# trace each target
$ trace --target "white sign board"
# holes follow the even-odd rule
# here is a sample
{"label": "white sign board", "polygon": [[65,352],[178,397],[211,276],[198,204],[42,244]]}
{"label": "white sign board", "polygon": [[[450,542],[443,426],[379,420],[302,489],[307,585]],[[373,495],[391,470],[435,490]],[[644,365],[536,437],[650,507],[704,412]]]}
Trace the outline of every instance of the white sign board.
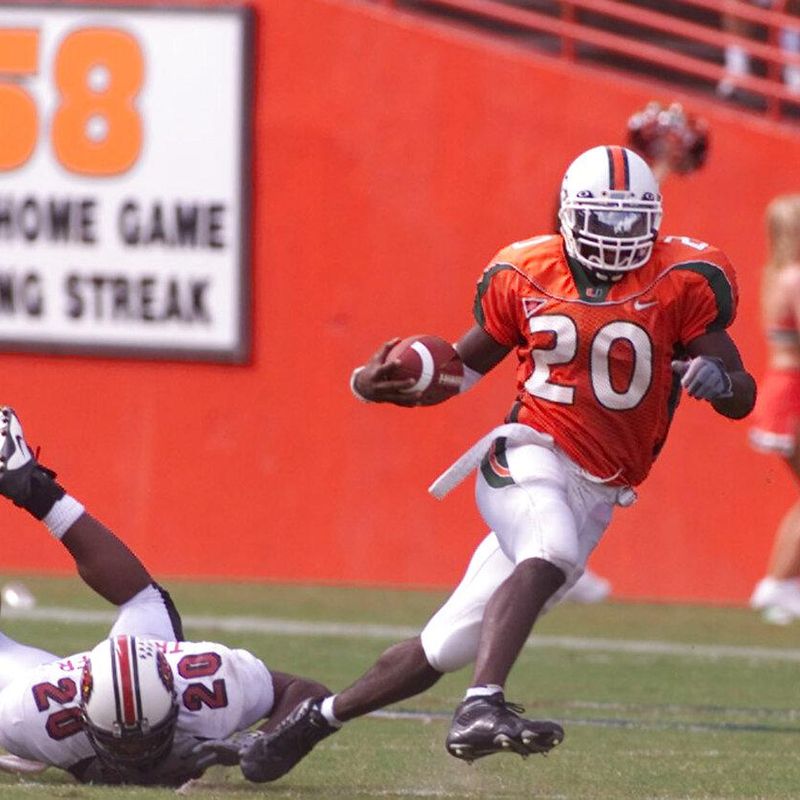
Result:
{"label": "white sign board", "polygon": [[0,5],[0,349],[237,361],[248,357],[249,267],[249,14],[241,8],[209,9]]}

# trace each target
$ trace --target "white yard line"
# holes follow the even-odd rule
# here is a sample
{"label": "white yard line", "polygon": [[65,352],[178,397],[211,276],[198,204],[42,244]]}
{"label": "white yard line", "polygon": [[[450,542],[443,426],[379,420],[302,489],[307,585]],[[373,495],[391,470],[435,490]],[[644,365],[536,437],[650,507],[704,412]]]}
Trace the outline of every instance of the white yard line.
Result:
{"label": "white yard line", "polygon": [[[681,643],[652,640],[613,639],[590,637],[534,635],[527,647],[540,648],[553,648],[574,651],[676,656],[709,659],[723,659],[730,658],[769,661],[800,662],[800,649],[747,646]],[[416,635],[420,629],[406,626],[329,622],[313,622],[264,617],[235,617],[204,615],[184,615],[183,620],[185,628],[261,634],[320,637],[398,640]],[[117,614],[111,611],[85,610],[68,608],[41,607],[28,610],[2,608],[2,618],[74,624],[112,624]]]}

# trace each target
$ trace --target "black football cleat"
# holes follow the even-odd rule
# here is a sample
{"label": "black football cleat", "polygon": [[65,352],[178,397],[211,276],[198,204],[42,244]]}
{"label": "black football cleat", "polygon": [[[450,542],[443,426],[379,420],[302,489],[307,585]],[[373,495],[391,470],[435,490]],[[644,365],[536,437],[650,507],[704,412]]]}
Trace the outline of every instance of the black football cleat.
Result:
{"label": "black football cleat", "polygon": [[545,754],[560,743],[564,737],[563,727],[552,721],[529,720],[519,715],[525,710],[513,704],[505,702],[503,694],[499,692],[492,695],[468,698],[462,702],[456,710],[446,744],[447,751],[455,757],[469,762],[494,753],[515,753],[524,757],[538,753]]}
{"label": "black football cleat", "polygon": [[339,729],[329,724],[320,711],[320,698],[315,699],[311,698],[302,702],[271,732],[258,737],[250,743],[240,753],[240,768],[245,778],[256,783],[274,781],[286,774],[313,749],[316,744]]}

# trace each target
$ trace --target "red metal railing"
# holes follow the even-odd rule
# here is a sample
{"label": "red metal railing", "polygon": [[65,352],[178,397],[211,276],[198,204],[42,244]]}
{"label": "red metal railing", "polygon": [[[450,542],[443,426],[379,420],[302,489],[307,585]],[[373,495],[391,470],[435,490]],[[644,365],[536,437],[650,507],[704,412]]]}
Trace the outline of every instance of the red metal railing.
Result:
{"label": "red metal railing", "polygon": [[[782,76],[786,65],[800,67],[800,53],[783,51],[779,44],[780,32],[785,29],[800,30],[800,17],[785,13],[787,0],[777,0],[769,10],[742,0],[677,0],[669,4],[670,12],[651,8],[619,0],[564,0],[552,3],[555,15],[497,0],[434,0],[409,4],[399,0],[375,0],[386,6],[406,10],[435,10],[469,14],[473,19],[497,22],[524,31],[546,34],[558,40],[559,57],[572,61],[590,60],[585,54],[587,46],[601,51],[649,65],[651,77],[654,67],[683,76],[683,85],[696,81],[699,88],[715,88],[724,78],[733,78],[740,99],[747,99],[746,107],[776,118],[784,114],[787,102],[800,109],[800,94],[783,83]],[[753,63],[761,62],[758,72],[732,77],[726,72],[723,62],[724,47],[736,44],[749,54]],[[759,27],[767,32],[766,41],[723,30],[721,22],[725,15]],[[655,79],[669,81],[669,76],[662,74]],[[601,17],[604,25],[596,25]]]}

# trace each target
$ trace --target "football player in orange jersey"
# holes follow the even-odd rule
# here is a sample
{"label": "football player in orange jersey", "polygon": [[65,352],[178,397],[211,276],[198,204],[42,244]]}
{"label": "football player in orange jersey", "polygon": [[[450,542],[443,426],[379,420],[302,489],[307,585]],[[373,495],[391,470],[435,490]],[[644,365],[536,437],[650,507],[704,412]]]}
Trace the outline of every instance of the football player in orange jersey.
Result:
{"label": "football player in orange jersey", "polygon": [[[647,162],[660,186],[673,175],[685,176],[700,170],[707,160],[710,144],[710,130],[706,120],[688,111],[679,102],[671,102],[668,106],[654,100],[632,114],[627,121],[626,145]],[[582,575],[565,595],[563,601],[586,603],[602,602],[611,592],[611,582],[595,573],[587,566]],[[560,231],[561,221],[557,218],[554,230]],[[556,205],[560,212],[560,191]]]}
{"label": "football player in orange jersey", "polygon": [[[747,416],[755,401],[755,385],[726,329],[736,313],[737,293],[735,274],[725,255],[713,246],[681,235],[657,238],[663,210],[658,184],[646,162],[632,151],[615,146],[592,148],[567,168],[560,195],[561,234],[539,236],[502,248],[478,280],[474,325],[455,344],[465,366],[466,389],[513,351],[518,360],[516,396],[505,422],[485,436],[430,487],[440,497],[477,467],[476,501],[490,532],[476,550],[459,586],[418,636],[390,647],[353,686],[323,700],[301,703],[272,733],[255,739],[241,752],[241,768],[249,780],[276,780],[345,721],[423,691],[446,673],[475,662],[472,684],[455,713],[445,746],[453,756],[470,761],[496,752],[545,753],[561,742],[564,733],[556,722],[527,720],[503,695],[505,681],[539,614],[559,600],[578,577],[608,524],[615,506],[629,506],[663,444],[682,390],[731,420]],[[362,401],[414,406],[420,397],[409,390],[415,379],[396,380],[388,354],[396,339],[385,343],[351,378],[351,388]]]}

